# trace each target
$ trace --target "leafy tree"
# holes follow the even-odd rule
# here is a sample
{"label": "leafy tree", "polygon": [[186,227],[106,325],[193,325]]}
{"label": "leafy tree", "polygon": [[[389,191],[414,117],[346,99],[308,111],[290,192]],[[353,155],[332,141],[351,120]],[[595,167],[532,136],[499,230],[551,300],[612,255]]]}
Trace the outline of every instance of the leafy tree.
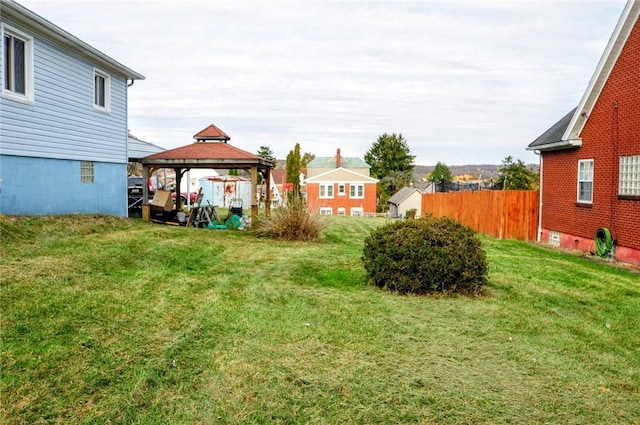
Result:
{"label": "leafy tree", "polygon": [[315,159],[315,155],[308,152],[307,152],[302,156],[301,163],[301,167],[304,168],[306,167],[308,163]]}
{"label": "leafy tree", "polygon": [[434,170],[431,174],[430,180],[440,183],[443,181],[446,183],[451,183],[453,180],[451,169],[445,164],[441,162],[437,162]]}
{"label": "leafy tree", "polygon": [[414,161],[415,156],[411,154],[407,142],[401,134],[391,134],[383,133],[371,147],[364,157],[365,162],[370,166],[371,175],[380,180],[379,184],[382,189],[383,195],[378,197],[378,211],[384,209],[383,200],[389,198],[399,189],[412,181],[412,174],[415,167]]}
{"label": "leafy tree", "polygon": [[500,174],[499,182],[503,183],[503,190],[536,190],[538,187],[538,174],[527,168],[524,162],[518,159],[516,163],[511,156],[508,156],[502,160],[502,166],[499,170]]}
{"label": "leafy tree", "polygon": [[286,182],[292,183],[293,189],[293,196],[299,196],[300,192],[300,177],[302,160],[300,152],[300,146],[297,142],[294,149],[289,152],[286,159]]}

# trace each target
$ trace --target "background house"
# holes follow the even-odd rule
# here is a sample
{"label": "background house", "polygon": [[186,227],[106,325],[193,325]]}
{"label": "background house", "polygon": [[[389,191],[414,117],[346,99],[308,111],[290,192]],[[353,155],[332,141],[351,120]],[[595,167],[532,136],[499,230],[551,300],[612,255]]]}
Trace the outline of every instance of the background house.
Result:
{"label": "background house", "polygon": [[421,212],[423,194],[420,190],[414,187],[403,187],[388,200],[389,208],[389,217],[396,218],[407,218],[407,210],[416,209],[415,218],[418,218],[422,216],[422,210]]}
{"label": "background house", "polygon": [[375,214],[376,210],[376,189],[378,180],[369,176],[369,167],[361,158],[342,157],[339,148],[335,157],[316,157],[307,164],[306,193],[309,212],[327,215],[342,215],[357,216]]}
{"label": "background house", "polygon": [[540,179],[540,202],[541,218],[539,232],[539,240],[563,247],[588,251],[595,250],[595,236],[599,229],[608,229],[615,240],[613,256],[620,261],[640,264],[640,22],[640,2],[633,0],[628,2],[589,84],[578,106],[530,144],[527,149],[537,151],[541,154]]}
{"label": "background house", "polygon": [[127,96],[128,86],[144,77],[114,60],[43,18],[11,0],[0,0],[0,17],[1,53],[0,82],[2,89],[0,101],[0,210],[2,214],[25,215],[78,213],[97,213],[127,216]]}

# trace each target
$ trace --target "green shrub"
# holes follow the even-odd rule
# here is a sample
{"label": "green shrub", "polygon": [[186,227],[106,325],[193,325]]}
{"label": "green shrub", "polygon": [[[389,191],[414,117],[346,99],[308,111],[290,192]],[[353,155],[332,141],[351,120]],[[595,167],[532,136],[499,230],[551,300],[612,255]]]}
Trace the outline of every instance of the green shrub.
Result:
{"label": "green shrub", "polygon": [[292,241],[312,241],[318,239],[325,228],[326,224],[322,217],[318,215],[310,214],[304,200],[298,197],[294,197],[289,199],[286,206],[277,208],[271,211],[270,217],[265,217],[258,223],[256,233],[258,237],[268,237],[276,239]]}
{"label": "green shrub", "polygon": [[365,240],[362,258],[370,283],[378,287],[404,293],[455,292],[473,295],[478,294],[486,280],[487,267],[486,256],[480,241],[471,229],[449,218],[439,218],[427,217],[422,219],[396,221],[378,228],[369,234]]}

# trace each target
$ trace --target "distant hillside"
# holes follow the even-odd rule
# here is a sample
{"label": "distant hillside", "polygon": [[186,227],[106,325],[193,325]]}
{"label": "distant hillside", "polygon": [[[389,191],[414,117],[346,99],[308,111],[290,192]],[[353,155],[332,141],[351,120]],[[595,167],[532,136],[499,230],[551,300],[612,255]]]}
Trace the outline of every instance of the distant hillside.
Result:
{"label": "distant hillside", "polygon": [[[499,170],[503,165],[489,164],[471,164],[469,165],[457,165],[449,166],[454,177],[459,176],[467,176],[467,180],[477,180],[498,179],[499,175]],[[426,174],[430,173],[434,170],[435,166],[416,165],[413,174],[414,180],[418,181],[423,178]],[[527,164],[527,167],[537,173],[539,168],[539,164]],[[286,160],[277,160],[277,168],[285,169]]]}
{"label": "distant hillside", "polygon": [[[472,164],[470,165],[457,165],[449,166],[454,177],[459,176],[467,176],[467,180],[476,180],[497,179],[499,176],[499,170],[503,165],[487,164]],[[419,180],[429,173],[433,172],[436,166],[430,166],[416,165],[413,174],[415,180]],[[538,173],[539,164],[527,164],[528,168]]]}

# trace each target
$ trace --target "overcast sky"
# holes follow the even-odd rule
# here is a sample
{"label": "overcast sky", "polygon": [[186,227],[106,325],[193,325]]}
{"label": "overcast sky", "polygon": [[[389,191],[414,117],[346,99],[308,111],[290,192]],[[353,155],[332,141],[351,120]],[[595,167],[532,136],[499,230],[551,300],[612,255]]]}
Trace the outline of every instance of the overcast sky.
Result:
{"label": "overcast sky", "polygon": [[129,129],[139,138],[168,149],[193,143],[193,135],[213,122],[228,134],[232,145],[256,154],[261,145],[269,146],[278,158],[284,158],[298,141],[303,152],[332,157],[338,147],[344,156],[362,157],[382,133],[402,133],[418,165],[432,165],[441,160],[449,165],[476,164],[499,164],[506,155],[537,164],[537,155],[525,150],[527,145],[579,103],[624,7],[625,0],[591,1],[347,1],[137,0],[17,0],[26,7],[146,77],[129,88]]}

